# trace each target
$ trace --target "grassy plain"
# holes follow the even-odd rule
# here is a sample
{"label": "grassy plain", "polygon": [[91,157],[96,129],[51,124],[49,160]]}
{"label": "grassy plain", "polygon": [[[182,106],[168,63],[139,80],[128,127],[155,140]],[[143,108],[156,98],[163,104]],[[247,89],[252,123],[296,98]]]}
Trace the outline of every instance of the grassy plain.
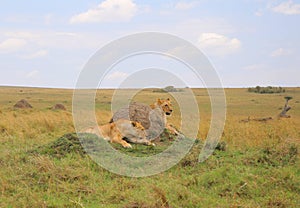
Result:
{"label": "grassy plain", "polygon": [[[300,163],[299,159],[300,143],[300,88],[288,88],[286,92],[281,94],[260,94],[250,93],[245,89],[226,89],[227,109],[227,115],[225,127],[221,140],[226,143],[226,151],[217,150],[209,159],[202,163],[197,163],[198,155],[202,142],[206,137],[209,127],[211,112],[209,98],[205,89],[197,89],[193,90],[199,106],[201,121],[198,136],[199,141],[185,158],[178,164],[167,171],[154,176],[143,178],[130,178],[113,174],[102,168],[95,163],[88,157],[72,152],[61,158],[57,158],[46,154],[29,154],[30,151],[54,141],[66,133],[74,132],[72,113],[72,90],[10,87],[0,87],[0,207],[126,207],[130,208],[139,207],[293,207],[300,207]],[[111,116],[110,104],[114,90],[102,90],[97,92],[96,101],[96,111],[98,123],[103,124],[109,121]],[[145,90],[135,95],[134,100],[150,104],[158,98],[172,97],[165,93],[155,93],[150,90]],[[280,109],[285,104],[284,96],[292,96],[290,119],[277,119]],[[20,99],[27,99],[34,109],[15,109],[11,107]],[[175,113],[168,120],[176,126],[180,125],[180,116],[178,104],[174,104]],[[265,122],[252,121],[245,123],[239,121],[249,118],[273,117],[275,119]],[[48,108],[57,103],[66,105],[67,111],[54,111]]]}

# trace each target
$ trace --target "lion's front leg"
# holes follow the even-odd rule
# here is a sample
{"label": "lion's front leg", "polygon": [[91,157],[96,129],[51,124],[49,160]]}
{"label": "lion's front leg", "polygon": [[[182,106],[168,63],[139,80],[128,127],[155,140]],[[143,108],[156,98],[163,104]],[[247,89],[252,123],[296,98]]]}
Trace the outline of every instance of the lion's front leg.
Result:
{"label": "lion's front leg", "polygon": [[125,148],[132,148],[132,146],[124,140],[123,139],[121,135],[122,134],[118,134],[116,135],[111,139],[111,143],[116,143],[120,144]]}
{"label": "lion's front leg", "polygon": [[170,133],[176,136],[177,136],[181,133],[178,131],[177,130],[172,124],[168,124],[167,122],[166,128],[169,132],[170,130]]}

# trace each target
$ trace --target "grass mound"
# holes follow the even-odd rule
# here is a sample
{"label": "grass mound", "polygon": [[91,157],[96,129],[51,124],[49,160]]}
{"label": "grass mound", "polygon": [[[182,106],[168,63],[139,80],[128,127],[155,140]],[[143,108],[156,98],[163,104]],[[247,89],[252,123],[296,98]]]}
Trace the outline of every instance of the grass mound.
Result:
{"label": "grass mound", "polygon": [[33,153],[44,154],[59,158],[64,157],[68,154],[73,153],[82,155],[82,156],[86,154],[85,150],[81,144],[79,137],[74,133],[70,133],[64,135],[56,140],[50,143],[43,146],[38,147]]}
{"label": "grass mound", "polygon": [[[54,141],[45,145],[39,147],[31,153],[43,154],[50,155],[48,156],[59,158],[65,157],[69,154],[78,154],[82,156],[87,155],[86,148],[89,153],[93,154],[99,151],[104,151],[102,143],[107,141],[100,139],[95,135],[83,133],[78,136],[76,133],[68,133]],[[144,157],[157,154],[163,151],[168,148],[171,143],[176,140],[175,136],[170,134],[166,129],[159,139],[155,142],[156,146],[155,147],[151,146],[147,146],[138,144],[132,144],[133,148],[129,149],[124,148],[119,144],[111,144],[113,148],[123,153],[133,156]]]}
{"label": "grass mound", "polygon": [[59,103],[57,104],[54,105],[54,107],[53,105],[51,109],[54,110],[62,110],[66,111],[67,110],[65,106],[63,104]]}
{"label": "grass mound", "polygon": [[23,99],[19,101],[14,105],[14,108],[18,108],[22,109],[29,108],[33,108],[31,104],[29,104],[29,102],[27,100]]}

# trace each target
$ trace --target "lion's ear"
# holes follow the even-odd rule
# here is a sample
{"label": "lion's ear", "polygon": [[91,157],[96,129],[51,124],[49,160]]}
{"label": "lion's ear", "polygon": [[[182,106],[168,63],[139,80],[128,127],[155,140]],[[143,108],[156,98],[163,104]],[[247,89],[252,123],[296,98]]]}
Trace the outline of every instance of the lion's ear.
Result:
{"label": "lion's ear", "polygon": [[162,103],[160,98],[158,98],[157,101],[158,104],[161,104]]}
{"label": "lion's ear", "polygon": [[110,125],[110,129],[114,129],[116,125],[115,123],[111,123]]}
{"label": "lion's ear", "polygon": [[134,121],[131,122],[131,123],[133,127],[136,127],[137,125],[138,124]]}

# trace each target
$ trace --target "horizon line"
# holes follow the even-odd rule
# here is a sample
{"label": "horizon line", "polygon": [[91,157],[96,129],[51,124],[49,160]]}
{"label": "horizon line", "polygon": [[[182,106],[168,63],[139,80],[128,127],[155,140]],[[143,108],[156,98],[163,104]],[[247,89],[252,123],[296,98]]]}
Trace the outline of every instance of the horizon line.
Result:
{"label": "horizon line", "polygon": [[[40,86],[12,85],[0,85],[1,88],[5,87],[8,88],[29,88],[48,89],[52,89],[71,90],[96,90],[94,89],[101,90],[108,90],[125,89],[123,90],[130,89],[162,89],[168,86],[162,87],[153,87],[145,88],[133,87],[121,88],[113,87],[93,88],[82,88],[68,87],[44,86]],[[210,87],[212,90],[213,88],[220,89],[243,89],[250,88],[258,86],[263,87],[267,87],[269,86],[274,87],[293,88],[300,88],[300,86],[290,86],[270,85],[256,85],[254,86],[234,86],[214,87]],[[199,86],[191,86],[181,87],[177,87],[173,86],[178,89],[183,89],[187,88],[192,89],[208,89],[207,87]]]}

